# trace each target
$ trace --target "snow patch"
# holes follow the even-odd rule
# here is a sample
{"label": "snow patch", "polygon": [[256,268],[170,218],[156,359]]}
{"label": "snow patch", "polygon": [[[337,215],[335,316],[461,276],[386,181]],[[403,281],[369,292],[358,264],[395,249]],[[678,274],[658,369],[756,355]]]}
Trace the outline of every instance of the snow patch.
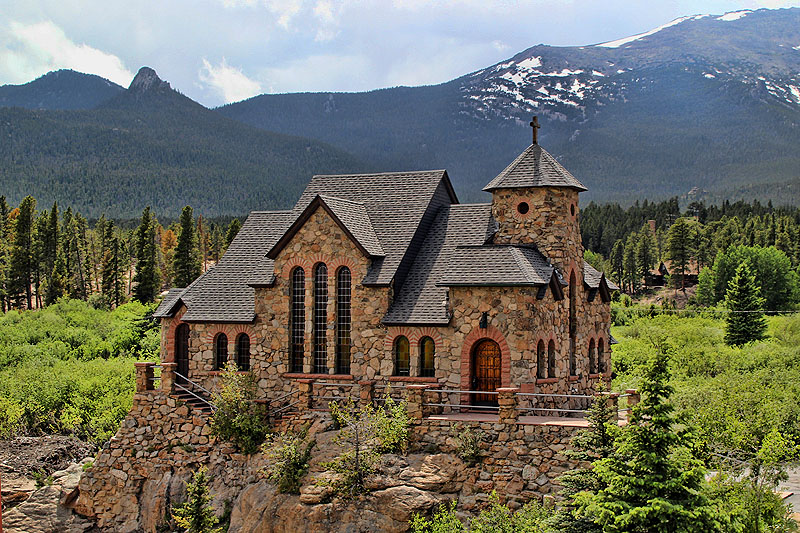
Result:
{"label": "snow patch", "polygon": [[617,71],[618,75],[619,73],[623,73],[626,71],[623,69],[618,69]]}
{"label": "snow patch", "polygon": [[739,19],[743,17],[752,12],[752,10],[741,10],[743,11],[729,12],[721,16],[716,18],[716,20],[727,21],[734,21]]}
{"label": "snow patch", "polygon": [[694,16],[686,16],[684,17],[680,17],[649,31],[643,33],[620,39],[595,45],[596,46],[610,48],[617,48],[623,45],[634,41],[654,34],[666,28],[673,26],[690,19],[694,18]]}
{"label": "snow patch", "polygon": [[800,90],[797,86],[791,85],[790,84],[789,88],[792,94],[797,102],[800,103]]}
{"label": "snow patch", "polygon": [[538,67],[542,66],[541,55],[536,57],[531,57],[519,62],[518,65],[519,67],[527,70],[531,70]]}
{"label": "snow patch", "polygon": [[716,76],[712,74],[708,73],[704,73],[704,77],[709,79],[716,78]]}
{"label": "snow patch", "polygon": [[606,76],[602,73],[596,70],[592,70],[592,75],[594,76],[598,76],[603,77]]}
{"label": "snow patch", "polygon": [[800,45],[793,47],[791,48],[798,51],[800,51]]}
{"label": "snow patch", "polygon": [[536,90],[538,92],[544,95],[549,96],[550,94],[545,86],[543,86]]}

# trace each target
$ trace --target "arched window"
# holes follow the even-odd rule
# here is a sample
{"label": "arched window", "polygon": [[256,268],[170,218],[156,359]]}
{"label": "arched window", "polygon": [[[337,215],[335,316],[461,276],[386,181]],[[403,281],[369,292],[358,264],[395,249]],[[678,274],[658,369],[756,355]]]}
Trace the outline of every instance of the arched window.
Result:
{"label": "arched window", "polygon": [[427,336],[422,338],[419,345],[420,351],[420,368],[419,375],[422,377],[435,377],[435,343],[432,338]]}
{"label": "arched window", "polygon": [[215,345],[215,355],[214,366],[215,370],[220,370],[224,368],[228,359],[228,339],[225,333],[220,333],[216,336]]}
{"label": "arched window", "polygon": [[548,378],[556,378],[556,352],[554,340],[550,340],[548,344]]}
{"label": "arched window", "polygon": [[182,323],[176,328],[175,337],[175,362],[177,365],[175,371],[177,372],[176,381],[183,384],[189,373],[189,327],[187,323]]}
{"label": "arched window", "polygon": [[327,373],[327,315],[328,293],[328,272],[327,267],[324,263],[320,263],[315,267],[314,274],[314,286],[313,345],[313,373]]}
{"label": "arched window", "polygon": [[537,348],[537,378],[542,379],[547,378],[547,357],[545,345],[544,340],[539,340]]}
{"label": "arched window", "polygon": [[301,267],[297,267],[292,271],[291,280],[291,291],[290,336],[290,372],[294,372],[298,373],[303,371],[303,364],[305,333],[305,275],[304,271]]}
{"label": "arched window", "polygon": [[569,337],[570,341],[569,348],[569,372],[571,376],[577,375],[576,339],[577,331],[577,319],[576,315],[577,307],[577,288],[575,272],[573,270],[570,275],[569,290]]}
{"label": "arched window", "polygon": [[244,333],[238,335],[236,342],[236,362],[240,371],[250,371],[250,339],[248,335]]}
{"label": "arched window", "polygon": [[337,271],[336,290],[336,309],[337,313],[336,320],[336,374],[350,374],[351,338],[351,275],[350,270],[346,267],[342,267]]}
{"label": "arched window", "polygon": [[598,365],[598,373],[604,374],[607,370],[605,358],[604,347],[604,340],[602,337],[598,339],[597,355]]}
{"label": "arched window", "polygon": [[592,337],[589,344],[588,360],[589,366],[589,374],[597,374],[597,366],[595,348],[595,341]]}
{"label": "arched window", "polygon": [[399,336],[394,343],[394,352],[395,370],[394,375],[399,376],[409,376],[410,364],[410,345],[408,339],[404,336]]}

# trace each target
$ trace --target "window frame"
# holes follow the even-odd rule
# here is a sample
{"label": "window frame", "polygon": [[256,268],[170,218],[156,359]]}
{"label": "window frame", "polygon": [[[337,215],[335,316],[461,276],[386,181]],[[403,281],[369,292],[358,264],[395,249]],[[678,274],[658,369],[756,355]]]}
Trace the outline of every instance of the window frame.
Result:
{"label": "window frame", "polygon": [[302,373],[303,369],[305,348],[305,272],[302,267],[298,266],[291,271],[290,280],[290,292],[289,296],[290,300],[289,335],[289,371],[293,373]]}
{"label": "window frame", "polygon": [[[220,332],[215,336],[214,343],[214,370],[220,371],[224,369],[229,357],[228,348],[228,337],[224,332]],[[224,350],[224,360],[221,360],[220,355]]]}
{"label": "window frame", "polygon": [[[423,336],[419,342],[419,377],[435,377],[436,365],[436,344],[432,337],[428,336]],[[432,347],[432,351],[430,355],[430,366],[426,366],[426,354],[425,345],[427,344]]]}
{"label": "window frame", "polygon": [[[245,372],[250,371],[251,347],[250,337],[247,333],[243,332],[236,336],[235,354],[237,367],[239,371],[243,371]],[[246,350],[243,349],[242,341],[246,339]]]}
{"label": "window frame", "polygon": [[[407,337],[403,335],[399,335],[393,342],[393,355],[394,369],[393,376],[410,376],[410,343]],[[399,351],[401,342],[405,342],[405,368],[401,368],[400,363]]]}

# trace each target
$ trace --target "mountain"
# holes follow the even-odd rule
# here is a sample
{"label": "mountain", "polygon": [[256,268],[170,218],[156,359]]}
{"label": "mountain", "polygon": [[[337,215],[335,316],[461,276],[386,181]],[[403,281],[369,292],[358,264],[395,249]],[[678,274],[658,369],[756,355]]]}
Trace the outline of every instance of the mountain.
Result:
{"label": "mountain", "polygon": [[9,141],[0,144],[0,191],[14,204],[30,193],[45,207],[56,200],[92,217],[102,214],[124,218],[138,216],[146,205],[151,205],[159,215],[176,216],[184,205],[191,205],[205,216],[242,215],[250,210],[288,207],[294,203],[313,173],[355,172],[370,169],[351,155],[321,142],[263,131],[230,119],[208,109],[175,91],[151,69],[143,67],[129,86],[92,110],[30,110],[18,108],[0,108],[0,137]]}
{"label": "mountain", "polygon": [[260,128],[317,139],[332,144],[386,169],[448,168],[462,200],[486,199],[479,190],[528,144],[530,115],[537,114],[543,119],[539,141],[589,188],[583,200],[630,202],[678,195],[715,201],[725,198],[772,199],[778,203],[797,203],[800,198],[800,8],[681,17],[649,32],[605,43],[574,47],[534,46],[502,62],[438,86],[403,87],[360,93],[314,93],[263,95],[217,109],[220,114]]}
{"label": "mountain", "polygon": [[83,109],[91,109],[119,94],[124,92],[124,88],[99,76],[81,73],[70,70],[58,70],[46,74],[26,84],[0,86],[0,107],[20,107],[30,109],[58,109],[62,110]]}

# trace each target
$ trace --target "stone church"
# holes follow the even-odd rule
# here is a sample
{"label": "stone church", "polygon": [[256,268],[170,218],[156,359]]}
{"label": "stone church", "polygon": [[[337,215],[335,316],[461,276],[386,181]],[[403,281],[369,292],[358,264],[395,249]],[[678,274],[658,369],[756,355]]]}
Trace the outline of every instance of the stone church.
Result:
{"label": "stone church", "polygon": [[[220,262],[185,289],[171,289],[155,313],[162,323],[161,347],[162,361],[176,363],[177,379],[187,378],[211,390],[227,360],[255,373],[264,399],[270,399],[296,388],[298,380],[323,379],[328,382],[425,383],[452,390],[492,392],[501,387],[517,387],[524,392],[555,394],[591,393],[597,381],[610,379],[610,290],[617,288],[584,261],[579,226],[579,193],[587,189],[537,142],[534,122],[534,142],[482,189],[492,194],[492,203],[459,204],[446,170],[314,176],[292,210],[252,212]],[[492,403],[493,396],[474,394],[467,401]]]}

